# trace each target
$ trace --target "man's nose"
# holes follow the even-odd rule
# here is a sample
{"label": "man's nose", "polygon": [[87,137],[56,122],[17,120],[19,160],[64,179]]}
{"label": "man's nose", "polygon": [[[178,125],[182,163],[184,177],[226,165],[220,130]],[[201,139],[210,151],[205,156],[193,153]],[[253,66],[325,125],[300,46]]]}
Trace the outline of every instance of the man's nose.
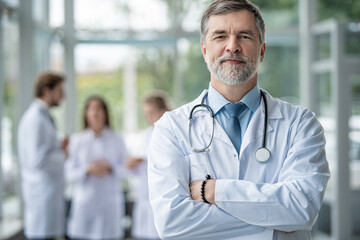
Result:
{"label": "man's nose", "polygon": [[232,53],[239,53],[241,51],[241,47],[239,42],[237,38],[235,36],[231,36],[228,40],[226,48],[226,51]]}

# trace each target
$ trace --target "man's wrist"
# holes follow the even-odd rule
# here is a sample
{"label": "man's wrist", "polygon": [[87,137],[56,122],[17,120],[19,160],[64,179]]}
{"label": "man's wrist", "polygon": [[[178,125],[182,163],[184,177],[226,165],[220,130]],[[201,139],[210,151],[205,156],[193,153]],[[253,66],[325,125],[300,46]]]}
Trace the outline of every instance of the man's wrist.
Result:
{"label": "man's wrist", "polygon": [[206,184],[205,187],[205,197],[207,201],[211,204],[215,204],[215,190],[216,180],[214,179],[209,179]]}
{"label": "man's wrist", "polygon": [[200,193],[201,191],[201,197],[202,201],[208,204],[209,204],[211,203],[207,201],[205,191],[205,187],[208,180],[211,179],[210,175],[207,175],[205,179],[202,181],[201,186]]}

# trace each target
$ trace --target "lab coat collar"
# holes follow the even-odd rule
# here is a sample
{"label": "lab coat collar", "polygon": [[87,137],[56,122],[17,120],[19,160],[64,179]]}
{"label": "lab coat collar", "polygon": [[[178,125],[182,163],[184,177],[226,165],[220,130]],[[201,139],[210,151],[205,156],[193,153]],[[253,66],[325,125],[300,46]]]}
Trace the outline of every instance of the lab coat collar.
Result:
{"label": "lab coat collar", "polygon": [[107,127],[104,128],[100,134],[101,135],[96,136],[94,131],[89,127],[90,128],[88,128],[85,130],[88,137],[92,139],[98,138],[102,138],[106,136],[107,136],[107,135],[110,131],[111,130]]}
{"label": "lab coat collar", "polygon": [[36,98],[33,102],[31,106],[37,108],[40,112],[40,113],[50,120],[55,128],[56,128],[54,122],[54,121],[50,113],[50,109],[48,105],[42,100],[38,98]]}
{"label": "lab coat collar", "polygon": [[[267,100],[268,110],[268,119],[276,119],[281,118],[283,117],[277,102],[268,92],[262,89],[262,90],[265,94]],[[196,105],[200,104],[205,95],[208,91],[206,88],[193,102],[189,104],[189,112],[190,112],[192,108]],[[257,112],[261,111],[261,114],[264,118],[264,103],[262,97],[260,105],[255,112],[253,118]],[[198,113],[197,112],[196,116],[201,116],[210,114],[206,111],[202,111]]]}
{"label": "lab coat collar", "polygon": [[[242,153],[244,149],[248,146],[249,143],[258,139],[264,136],[264,132],[265,110],[265,104],[263,98],[259,107],[254,114],[249,124],[244,136],[243,141],[241,145],[240,154]],[[274,130],[273,125],[276,120],[283,118],[283,116],[280,110],[280,106],[279,106],[277,101],[267,92],[263,89],[267,101],[268,115],[267,130],[267,134]]]}
{"label": "lab coat collar", "polygon": [[50,111],[50,109],[47,103],[42,100],[38,98],[37,98],[33,101],[33,105],[34,104],[39,107],[39,108],[43,110]]}

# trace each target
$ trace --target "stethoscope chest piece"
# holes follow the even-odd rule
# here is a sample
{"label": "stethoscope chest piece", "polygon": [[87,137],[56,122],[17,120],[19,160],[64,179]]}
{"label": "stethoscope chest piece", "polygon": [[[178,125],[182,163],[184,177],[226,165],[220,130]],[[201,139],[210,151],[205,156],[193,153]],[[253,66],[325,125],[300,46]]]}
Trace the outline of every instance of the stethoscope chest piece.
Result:
{"label": "stethoscope chest piece", "polygon": [[261,147],[256,151],[255,156],[256,154],[256,159],[260,162],[265,162],[269,160],[270,156],[270,152],[267,148],[263,147]]}

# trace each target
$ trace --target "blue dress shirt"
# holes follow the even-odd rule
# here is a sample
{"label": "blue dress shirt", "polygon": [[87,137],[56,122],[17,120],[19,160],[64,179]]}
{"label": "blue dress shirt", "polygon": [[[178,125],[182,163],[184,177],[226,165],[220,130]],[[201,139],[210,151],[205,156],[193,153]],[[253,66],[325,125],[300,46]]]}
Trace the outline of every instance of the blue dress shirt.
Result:
{"label": "blue dress shirt", "polygon": [[[240,144],[240,148],[241,146],[242,140],[247,128],[250,121],[254,113],[260,105],[261,96],[260,91],[258,84],[256,84],[253,89],[248,92],[238,103],[242,103],[246,106],[243,110],[238,117],[240,122],[241,135]],[[231,102],[224,98],[218,91],[214,89],[210,82],[209,87],[208,95],[206,100],[207,104],[211,107],[214,113],[215,118],[220,125],[225,129],[225,125],[230,117],[224,107]]]}

